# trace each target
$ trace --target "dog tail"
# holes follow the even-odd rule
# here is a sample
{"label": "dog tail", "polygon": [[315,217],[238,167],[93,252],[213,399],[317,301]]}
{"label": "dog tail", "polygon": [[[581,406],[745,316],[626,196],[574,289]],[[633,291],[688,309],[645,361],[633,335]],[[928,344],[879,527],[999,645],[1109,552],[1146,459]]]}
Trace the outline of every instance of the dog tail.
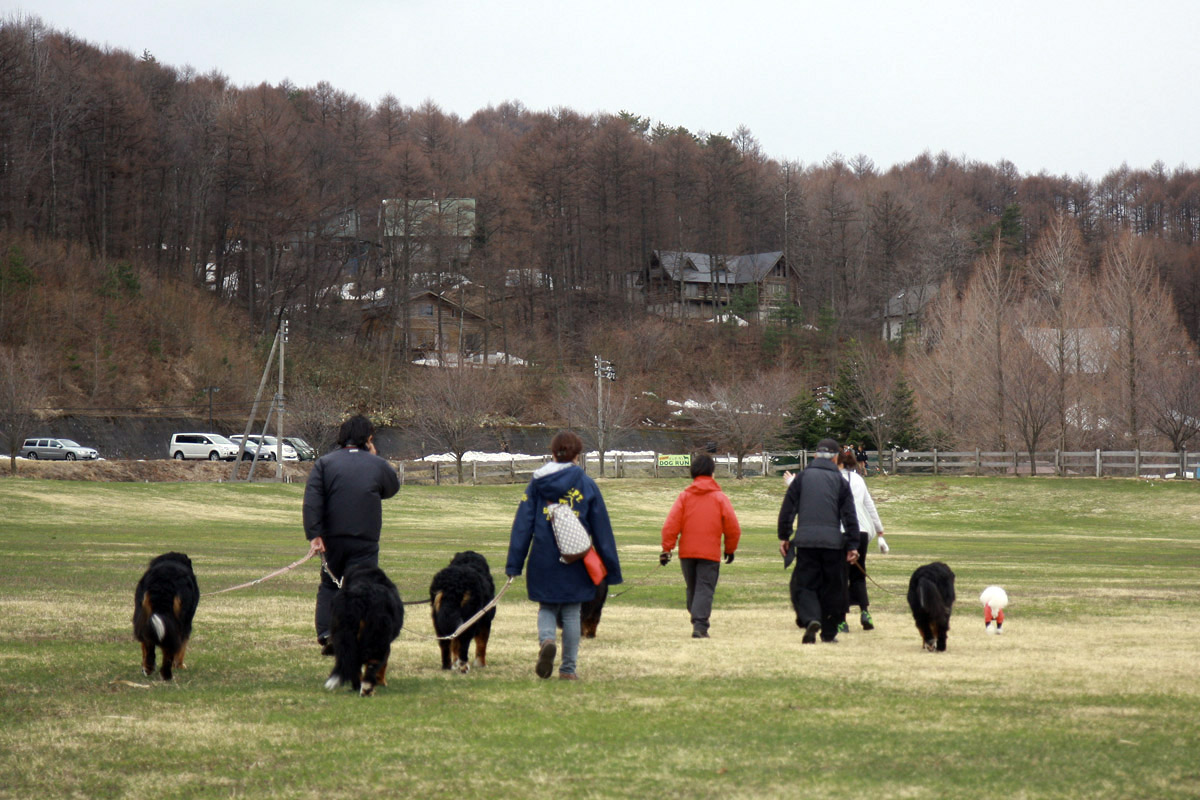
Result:
{"label": "dog tail", "polygon": [[150,624],[154,631],[157,642],[162,642],[166,636],[166,625],[161,614],[154,613],[150,618]]}
{"label": "dog tail", "polygon": [[918,587],[921,607],[932,615],[943,615],[948,613],[947,607],[940,591],[933,581],[924,577],[919,580]]}

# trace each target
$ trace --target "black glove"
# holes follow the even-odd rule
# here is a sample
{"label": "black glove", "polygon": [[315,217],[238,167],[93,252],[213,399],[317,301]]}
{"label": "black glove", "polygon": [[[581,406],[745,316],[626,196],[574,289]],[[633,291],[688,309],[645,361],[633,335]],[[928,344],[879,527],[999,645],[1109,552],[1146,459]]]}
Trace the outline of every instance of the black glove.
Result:
{"label": "black glove", "polygon": [[734,560],[735,553],[731,552],[724,553],[724,560],[726,564],[731,564]]}
{"label": "black glove", "polygon": [[661,553],[659,557],[659,562],[661,566],[666,566],[669,562],[671,558],[671,551],[667,551]]}

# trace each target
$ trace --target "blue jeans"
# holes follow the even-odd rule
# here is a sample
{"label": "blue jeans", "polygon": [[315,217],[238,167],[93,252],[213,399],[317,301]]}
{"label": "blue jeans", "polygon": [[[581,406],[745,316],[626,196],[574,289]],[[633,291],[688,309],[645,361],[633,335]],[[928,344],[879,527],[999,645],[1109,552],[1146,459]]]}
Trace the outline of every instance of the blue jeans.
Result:
{"label": "blue jeans", "polygon": [[539,645],[543,641],[556,639],[556,629],[560,619],[563,627],[562,644],[562,657],[559,669],[560,673],[574,674],[576,670],[578,652],[581,635],[580,613],[581,603],[566,603],[562,604],[540,603],[537,620]]}

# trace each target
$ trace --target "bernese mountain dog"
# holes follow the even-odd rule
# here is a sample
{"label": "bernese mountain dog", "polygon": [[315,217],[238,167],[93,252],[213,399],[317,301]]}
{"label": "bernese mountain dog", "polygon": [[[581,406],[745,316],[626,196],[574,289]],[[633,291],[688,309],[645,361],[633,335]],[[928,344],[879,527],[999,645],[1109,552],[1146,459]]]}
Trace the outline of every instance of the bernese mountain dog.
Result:
{"label": "bernese mountain dog", "polygon": [[466,673],[470,670],[469,653],[472,638],[476,644],[475,666],[486,667],[487,644],[496,610],[492,608],[473,624],[453,639],[439,638],[450,636],[467,620],[473,617],[495,597],[494,583],[486,557],[476,552],[466,551],[455,554],[449,565],[435,575],[430,586],[430,600],[433,625],[441,652],[442,669]]}
{"label": "bernese mountain dog", "polygon": [[362,564],[349,567],[344,574],[341,588],[332,600],[330,640],[333,647],[335,662],[324,688],[331,691],[347,683],[364,697],[372,695],[376,686],[386,686],[386,673],[391,645],[403,627],[404,607],[397,588],[381,568]]}
{"label": "bernese mountain dog", "polygon": [[172,680],[173,670],[185,668],[184,659],[200,594],[190,559],[184,553],[168,552],[153,558],[136,586],[133,620],[134,638],[142,644],[142,673],[148,676],[154,672],[156,661],[156,647],[162,649],[161,677],[165,681]]}
{"label": "bernese mountain dog", "polygon": [[602,581],[596,588],[596,593],[593,599],[585,602],[581,606],[581,627],[582,635],[586,638],[595,638],[597,629],[608,594],[609,587],[607,581]]}
{"label": "bernese mountain dog", "polygon": [[929,651],[945,651],[953,603],[955,599],[954,574],[944,562],[934,562],[917,568],[911,576],[907,597],[917,627],[922,637],[924,648]]}

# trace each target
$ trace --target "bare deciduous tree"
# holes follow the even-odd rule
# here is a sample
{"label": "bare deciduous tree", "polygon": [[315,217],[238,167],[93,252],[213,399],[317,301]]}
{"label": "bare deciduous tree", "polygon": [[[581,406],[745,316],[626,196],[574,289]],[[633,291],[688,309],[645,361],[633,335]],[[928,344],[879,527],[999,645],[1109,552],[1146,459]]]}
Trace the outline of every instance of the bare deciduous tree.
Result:
{"label": "bare deciduous tree", "polygon": [[966,387],[966,340],[970,333],[963,320],[963,304],[956,291],[952,280],[947,280],[941,287],[936,297],[927,308],[920,338],[907,347],[907,373],[914,388],[925,426],[937,447],[949,448],[957,444],[969,416],[969,405],[973,402]]}
{"label": "bare deciduous tree", "polygon": [[27,350],[5,346],[0,349],[0,434],[4,437],[10,458],[10,471],[16,473],[16,456],[25,438],[31,433],[39,418],[37,411],[45,396],[46,389],[37,358]]}
{"label": "bare deciduous tree", "polygon": [[1009,330],[1010,340],[1004,349],[1006,378],[1004,388],[1010,420],[1016,432],[1021,438],[1029,455],[1031,475],[1036,475],[1036,450],[1048,430],[1060,416],[1060,397],[1050,388],[1055,386],[1054,372],[1040,352],[1026,340],[1021,340],[1019,332],[1035,327],[1040,312],[1027,302],[1014,315],[1013,325]]}
{"label": "bare deciduous tree", "polygon": [[737,458],[737,477],[742,479],[744,457],[771,445],[782,431],[785,409],[798,388],[796,378],[787,370],[776,370],[721,384],[711,384],[700,405],[690,411],[696,428]]}
{"label": "bare deciduous tree", "polygon": [[1044,390],[1049,389],[1054,399],[1056,414],[1056,447],[1061,450],[1067,449],[1068,413],[1078,394],[1077,380],[1083,370],[1080,361],[1081,331],[1094,320],[1090,287],[1084,280],[1083,272],[1085,265],[1083,244],[1075,224],[1061,213],[1053,219],[1049,227],[1036,244],[1029,265],[1029,273],[1040,314],[1027,320],[1028,326],[1046,329],[1041,343],[1047,349],[1052,373]]}
{"label": "bare deciduous tree", "polygon": [[1107,249],[1102,265],[1096,304],[1113,333],[1114,349],[1110,371],[1117,380],[1113,382],[1115,389],[1110,401],[1123,423],[1125,437],[1136,447],[1140,447],[1143,429],[1150,421],[1144,418],[1149,386],[1161,374],[1165,354],[1180,347],[1186,338],[1177,318],[1170,296],[1160,280],[1145,241],[1126,234]]}
{"label": "bare deciduous tree", "polygon": [[1153,418],[1152,423],[1156,430],[1171,441],[1173,449],[1181,451],[1200,434],[1200,377],[1194,352],[1182,351],[1168,356],[1158,379],[1151,382],[1146,393],[1148,408]]}
{"label": "bare deciduous tree", "polygon": [[974,429],[980,438],[1001,450],[1007,449],[1007,417],[1005,361],[1005,349],[1009,341],[1007,331],[1011,323],[1010,316],[1017,294],[1016,280],[1005,259],[1001,244],[998,238],[995,246],[977,262],[975,273],[968,284],[964,296],[963,322],[969,334],[966,342],[970,358],[963,364],[967,369],[967,377],[972,387],[969,391],[977,400],[969,407],[976,410]]}
{"label": "bare deciduous tree", "polygon": [[595,446],[599,454],[601,477],[605,474],[606,450],[619,444],[622,434],[630,428],[634,421],[634,407],[627,383],[602,380],[598,383],[594,377],[581,377],[571,381],[568,385],[562,409],[569,425],[581,431],[585,439]]}
{"label": "bare deciduous tree", "polygon": [[461,367],[429,369],[420,379],[413,396],[415,408],[413,427],[428,442],[454,455],[457,469],[458,482],[463,483],[463,456],[467,451],[479,446],[486,440],[484,425],[491,410],[491,373],[485,369]]}
{"label": "bare deciduous tree", "polygon": [[290,393],[287,399],[287,423],[297,436],[304,439],[314,447],[319,454],[328,451],[335,442],[339,423],[344,415],[345,410],[335,393],[308,386],[301,386]]}

